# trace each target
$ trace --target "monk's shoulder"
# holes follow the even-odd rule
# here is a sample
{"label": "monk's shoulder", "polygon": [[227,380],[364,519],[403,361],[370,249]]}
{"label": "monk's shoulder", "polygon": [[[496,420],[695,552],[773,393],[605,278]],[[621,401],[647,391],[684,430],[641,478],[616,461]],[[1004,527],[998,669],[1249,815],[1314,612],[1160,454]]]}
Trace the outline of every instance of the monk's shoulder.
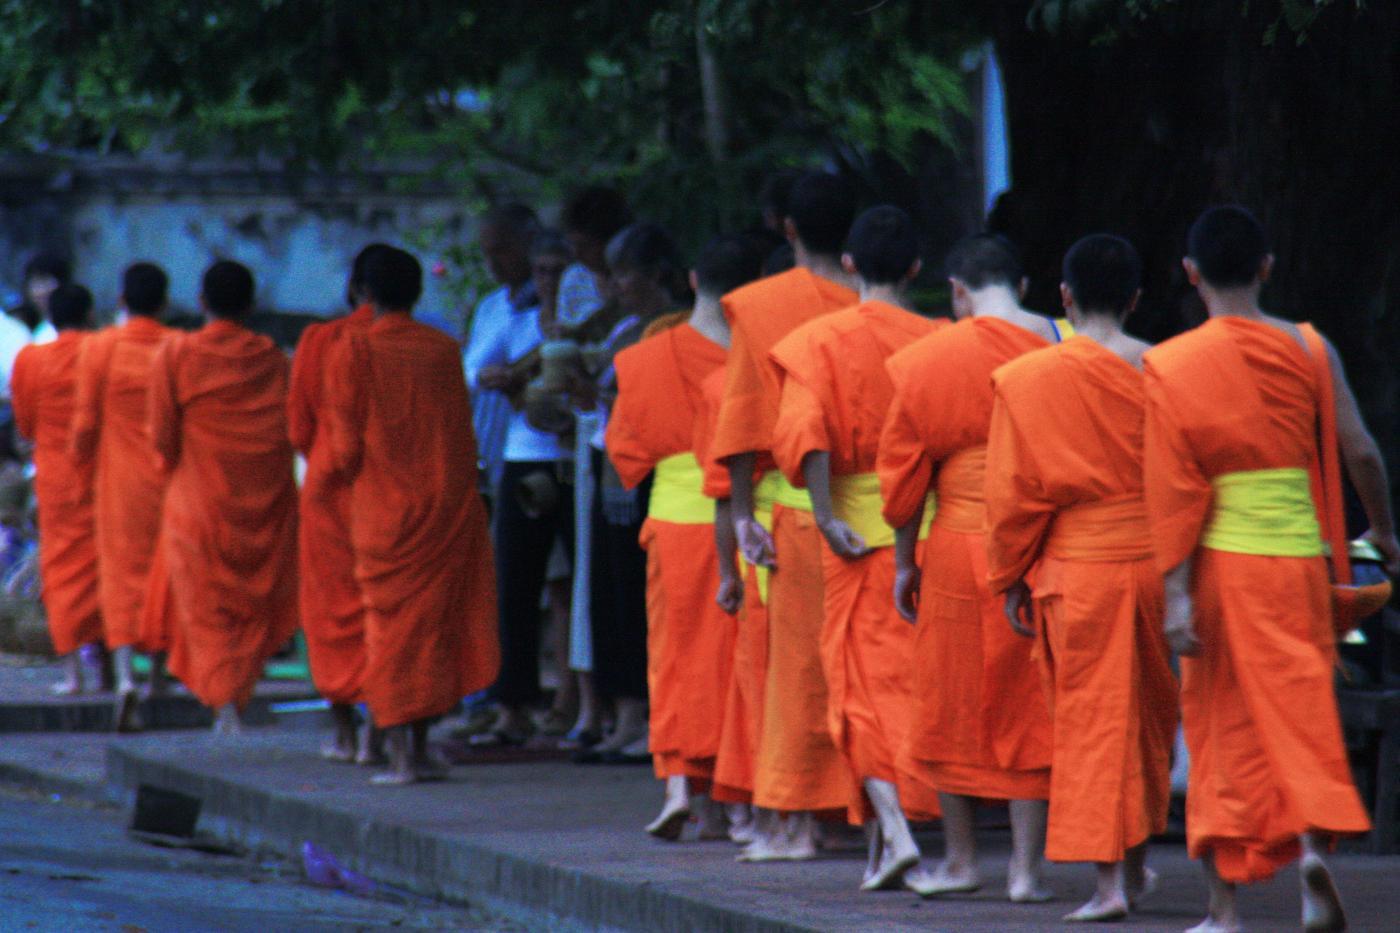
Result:
{"label": "monk's shoulder", "polygon": [[976,337],[971,328],[972,320],[968,319],[934,329],[893,354],[887,362],[887,370],[897,381],[903,379],[916,379],[953,362],[962,352],[966,352],[968,338]]}
{"label": "monk's shoulder", "polygon": [[1155,345],[1143,354],[1144,370],[1160,377],[1170,377],[1195,368],[1203,357],[1213,355],[1225,344],[1229,342],[1229,336],[1207,323]]}
{"label": "monk's shoulder", "polygon": [[1056,381],[1061,375],[1061,362],[1065,353],[1064,344],[1033,350],[1002,364],[992,372],[993,384],[1001,394],[1019,395],[1040,390],[1047,384]]}
{"label": "monk's shoulder", "polygon": [[810,274],[805,269],[793,268],[743,285],[724,295],[720,301],[730,316],[739,317],[761,312],[775,304],[789,300],[794,289],[808,284],[807,279]]}

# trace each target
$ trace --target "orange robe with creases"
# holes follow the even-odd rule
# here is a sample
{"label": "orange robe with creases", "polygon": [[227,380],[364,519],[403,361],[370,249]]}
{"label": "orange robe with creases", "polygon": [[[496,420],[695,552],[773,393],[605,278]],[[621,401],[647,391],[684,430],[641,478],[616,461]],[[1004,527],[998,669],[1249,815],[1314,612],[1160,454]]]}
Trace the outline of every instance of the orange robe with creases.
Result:
{"label": "orange robe with creases", "polygon": [[1265,879],[1298,855],[1300,833],[1350,834],[1368,831],[1369,821],[1352,783],[1333,687],[1335,648],[1328,571],[1324,557],[1285,557],[1225,552],[1200,545],[1212,511],[1212,476],[1281,467],[1317,470],[1318,385],[1310,355],[1292,335],[1264,322],[1219,317],[1148,352],[1145,358],[1146,388],[1145,472],[1150,524],[1159,568],[1166,572],[1194,555],[1192,587],[1195,631],[1203,648],[1197,656],[1182,659],[1182,716],[1191,762],[1187,808],[1188,849],[1194,858],[1210,853],[1222,879],[1239,883]]}
{"label": "orange robe with creases", "polygon": [[99,598],[97,553],[94,537],[92,462],[76,463],[69,450],[69,440],[76,390],[78,357],[89,333],[66,329],[51,343],[23,347],[15,359],[11,381],[11,404],[18,433],[34,442],[34,490],[38,505],[39,559],[43,603],[54,651],[63,656],[103,637]]}
{"label": "orange robe with creases", "polygon": [[[808,453],[828,451],[833,486],[843,477],[874,473],[880,433],[894,391],[884,364],[890,355],[944,325],[883,302],[863,302],[855,307],[821,317],[796,329],[777,344],[770,356],[782,368],[784,378],[773,449],[776,462],[795,487],[805,485],[801,462]],[[828,692],[828,725],[835,744],[845,758],[853,778],[849,819],[859,824],[872,816],[860,784],[867,777],[898,784],[896,760],[909,729],[915,693],[914,671],[908,662],[914,643],[914,627],[901,618],[891,598],[895,573],[894,548],[888,542],[856,560],[847,560],[822,547],[825,611],[820,654]],[[926,807],[913,813],[918,818],[932,818]],[[879,517],[879,499],[871,503]]]}
{"label": "orange robe with creases", "polygon": [[[827,693],[820,657],[820,634],[824,615],[821,537],[810,512],[777,504],[772,512],[776,567],[770,577],[768,607],[769,635],[763,721],[755,776],[754,805],[781,811],[844,811],[851,797],[849,773],[832,741],[826,721]],[[733,331],[724,392],[710,454],[721,462],[738,454],[757,453],[760,470],[774,469],[771,453],[780,401],[781,377],[769,354],[777,342],[802,323],[857,303],[856,292],[798,267],[738,288],[721,299]]]}
{"label": "orange robe with creases", "polygon": [[325,366],[331,349],[347,330],[367,328],[373,320],[373,310],[364,305],[346,317],[310,326],[302,335],[292,362],[287,409],[289,436],[293,447],[307,458],[306,473],[299,500],[299,595],[301,623],[305,633],[312,681],[319,693],[334,705],[360,702],[365,663],[364,605],[354,574],[354,558],[350,542],[350,488],[330,470],[331,451],[324,423]]}
{"label": "orange robe with creases", "polygon": [[887,522],[898,529],[919,514],[930,486],[936,488],[937,508],[924,551],[913,663],[921,687],[903,758],[908,785],[947,793],[995,799],[1044,799],[1048,798],[1051,737],[1049,711],[1029,642],[1011,630],[1003,614],[1002,600],[988,587],[985,508],[986,444],[993,399],[991,372],[1003,363],[1049,344],[1035,333],[995,318],[972,318],[944,328],[893,355],[887,365],[896,390],[881,437],[878,464]]}
{"label": "orange robe with creases", "polygon": [[126,323],[103,330],[85,340],[79,355],[77,387],[69,447],[78,465],[94,464],[94,530],[98,556],[99,592],[106,645],[111,649],[134,645],[149,650],[166,650],[165,636],[143,637],[143,611],[165,496],[166,478],[153,468],[153,452],[147,421],[152,359],[162,342],[174,332],[149,317],[133,315]]}
{"label": "orange robe with creases", "polygon": [[997,593],[1032,575],[1041,664],[1053,713],[1053,752],[1046,856],[1056,861],[1117,862],[1130,849],[1165,829],[1170,795],[1170,760],[1177,719],[1177,689],[1162,628],[1165,593],[1152,551],[1143,492],[1142,463],[1144,391],[1141,371],[1087,337],[1079,337],[1024,355],[994,372],[996,392],[987,449],[988,564],[991,589]]}
{"label": "orange robe with creases", "polygon": [[[758,746],[762,728],[764,691],[766,682],[768,639],[767,611],[754,567],[745,564],[740,556],[739,567],[744,576],[744,599],[737,615],[733,654],[710,796],[717,801],[727,803],[752,803]],[[704,493],[712,499],[727,499],[731,496],[730,477],[726,467],[709,454],[727,375],[722,367],[706,378],[702,384],[701,408],[695,423],[695,449],[704,473]]]}
{"label": "orange robe with creases", "polygon": [[261,675],[266,659],[287,643],[297,626],[296,533],[296,491],[286,423],[287,359],[272,341],[228,320],[213,320],[198,332],[173,336],[159,350],[153,362],[149,402],[150,433],[160,468],[170,477],[159,539],[173,617],[170,669],[206,707],[246,706]]}
{"label": "orange robe with creases", "polygon": [[467,696],[492,684],[500,663],[493,559],[486,512],[477,488],[476,445],[471,426],[471,409],[457,344],[446,335],[403,314],[389,312],[366,328],[347,333],[333,348],[326,365],[325,406],[334,469],[351,487],[350,531],[357,579],[364,598],[366,655],[363,695],[376,726],[388,728],[442,715]]}
{"label": "orange robe with creases", "polygon": [[[715,604],[719,573],[714,541],[713,502],[709,502],[708,521],[670,521],[656,513],[663,487],[658,478],[652,486],[652,504],[639,538],[647,554],[648,684],[650,707],[649,745],[657,777],[683,776],[708,783],[713,777],[734,648],[735,621]],[[724,365],[725,349],[686,324],[677,322],[619,353],[615,359],[618,393],[606,430],[606,450],[625,488],[635,488],[667,457],[694,452],[695,420],[700,417],[703,380]],[[697,472],[694,495],[703,500],[703,475]]]}

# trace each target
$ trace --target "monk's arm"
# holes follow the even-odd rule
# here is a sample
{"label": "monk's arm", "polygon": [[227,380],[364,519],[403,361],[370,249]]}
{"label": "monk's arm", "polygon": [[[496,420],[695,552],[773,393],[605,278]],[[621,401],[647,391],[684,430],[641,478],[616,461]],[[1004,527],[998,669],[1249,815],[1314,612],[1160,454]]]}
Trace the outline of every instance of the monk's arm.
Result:
{"label": "monk's arm", "polygon": [[896,566],[894,597],[896,607],[902,617],[911,624],[917,621],[919,592],[921,585],[921,570],[917,561],[917,546],[923,518],[924,506],[921,502],[911,519],[896,529],[894,550]]}
{"label": "monk's arm", "polygon": [[326,364],[323,419],[331,454],[331,471],[343,478],[352,478],[358,472],[363,452],[363,433],[366,401],[364,397],[363,374],[367,371],[363,361],[355,351],[356,341],[352,338],[339,341]]}
{"label": "monk's arm", "polygon": [[865,556],[870,550],[864,539],[834,514],[830,490],[830,453],[824,450],[814,450],[806,454],[802,460],[803,475],[813,506],[813,517],[829,546],[836,555],[849,560],[853,560]]}
{"label": "monk's arm", "polygon": [[756,452],[746,452],[727,458],[725,463],[730,475],[732,522],[738,546],[745,559],[757,566],[775,567],[775,553],[772,538],[755,517],[753,477],[757,456]]}
{"label": "monk's arm", "polygon": [[1360,500],[1370,525],[1367,536],[1385,557],[1385,570],[1392,576],[1400,575],[1400,544],[1397,539],[1385,465],[1379,448],[1365,424],[1338,355],[1329,341],[1327,346],[1334,389],[1338,440],[1347,474]]}
{"label": "monk's arm", "polygon": [[1169,646],[1177,655],[1192,656],[1198,653],[1201,646],[1195,630],[1193,619],[1193,602],[1190,589],[1194,556],[1188,556],[1185,560],[1167,573],[1164,580],[1165,598],[1164,630]]}
{"label": "monk's arm", "polygon": [[738,545],[734,530],[730,498],[716,500],[714,531],[720,581],[716,601],[725,614],[736,615],[742,605],[744,596],[744,583],[737,563]]}

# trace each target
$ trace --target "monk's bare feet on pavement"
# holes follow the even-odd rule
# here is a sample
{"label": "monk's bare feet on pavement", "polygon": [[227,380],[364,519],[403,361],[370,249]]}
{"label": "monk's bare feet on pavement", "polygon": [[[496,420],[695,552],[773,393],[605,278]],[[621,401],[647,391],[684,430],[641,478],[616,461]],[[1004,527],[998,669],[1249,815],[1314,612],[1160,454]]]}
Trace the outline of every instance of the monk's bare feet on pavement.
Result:
{"label": "monk's bare feet on pavement", "polygon": [[727,840],[729,836],[729,807],[710,799],[708,795],[699,795],[697,837],[698,841],[714,841]]}
{"label": "monk's bare feet on pavement", "polygon": [[422,782],[445,780],[448,775],[448,766],[431,754],[427,746],[428,721],[424,720],[409,724],[399,725],[383,730],[390,770],[371,777],[371,783],[378,786],[398,786]]}
{"label": "monk's bare feet on pavement", "polygon": [[357,726],[354,708],[351,704],[332,704],[331,711],[334,722],[334,731],[331,738],[322,745],[321,757],[327,760],[344,763],[353,763],[357,756]]}
{"label": "monk's bare feet on pavement", "polygon": [[898,846],[885,839],[878,822],[872,821],[873,838],[866,869],[860,889],[865,892],[897,890],[904,886],[904,875],[917,866],[920,856],[918,850],[912,846]]}
{"label": "monk's bare feet on pavement", "polygon": [[815,821],[811,813],[801,812],[780,815],[774,832],[761,836],[747,846],[737,860],[742,862],[797,861],[814,859],[817,855]]}
{"label": "monk's bare feet on pavement", "polygon": [[727,835],[732,842],[742,845],[746,845],[753,841],[756,832],[755,827],[756,817],[749,804],[728,804],[726,808],[728,823]]}
{"label": "monk's bare feet on pavement", "polygon": [[1214,866],[1212,854],[1208,853],[1200,860],[1206,879],[1209,893],[1208,916],[1200,923],[1189,929],[1186,933],[1239,933],[1243,928],[1237,911],[1236,886],[1220,878]]}
{"label": "monk's bare feet on pavement", "polygon": [[646,832],[656,838],[671,842],[678,841],[691,816],[688,781],[684,775],[674,775],[667,778],[663,806],[658,816],[644,828]]}
{"label": "monk's bare feet on pavement", "polygon": [[1329,871],[1321,856],[1312,851],[1304,855],[1300,865],[1300,872],[1302,892],[1302,921],[1304,930],[1310,933],[1337,933],[1346,929],[1346,919],[1339,895]]}
{"label": "monk's bare feet on pavement", "polygon": [[937,865],[932,872],[922,873],[918,878],[906,878],[906,886],[925,899],[949,894],[970,893],[979,890],[982,885],[978,871],[973,864],[961,864],[946,860]]}
{"label": "monk's bare feet on pavement", "polygon": [[50,690],[53,695],[61,697],[75,696],[84,693],[84,683],[82,659],[79,651],[74,651],[63,658],[64,679],[51,686]]}
{"label": "monk's bare feet on pavement", "polygon": [[238,711],[235,705],[229,704],[217,709],[213,730],[216,736],[232,737],[242,736],[243,732],[243,725]]}
{"label": "monk's bare feet on pavement", "polygon": [[385,751],[385,736],[384,731],[376,728],[371,724],[367,722],[360,726],[357,742],[357,750],[354,760],[355,764],[363,766],[378,766],[388,763],[388,758]]}

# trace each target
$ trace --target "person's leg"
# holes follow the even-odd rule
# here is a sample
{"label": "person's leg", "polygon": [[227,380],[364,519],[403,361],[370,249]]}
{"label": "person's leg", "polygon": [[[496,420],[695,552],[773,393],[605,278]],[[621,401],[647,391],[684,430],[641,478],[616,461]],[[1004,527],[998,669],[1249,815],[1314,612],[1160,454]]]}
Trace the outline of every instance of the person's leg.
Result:
{"label": "person's leg", "polygon": [[367,719],[360,727],[357,739],[357,750],[355,758],[355,764],[363,766],[377,766],[387,762],[385,731],[374,726],[372,722]]}
{"label": "person's leg", "polygon": [[83,669],[80,650],[76,650],[64,656],[62,660],[63,679],[52,686],[52,693],[58,696],[75,696],[84,693],[84,682]]}
{"label": "person's leg", "polygon": [[236,736],[242,734],[243,728],[239,712],[235,704],[230,703],[218,708],[215,712],[215,720],[213,726],[214,734],[222,736]]}
{"label": "person's leg", "polygon": [[116,730],[120,732],[138,731],[141,727],[139,716],[139,699],[135,682],[133,666],[133,647],[128,645],[114,649],[112,653],[116,677],[115,691],[116,695],[114,718]]}
{"label": "person's leg", "polygon": [[1300,877],[1302,900],[1302,920],[1304,929],[1308,931],[1340,931],[1346,929],[1346,919],[1340,898],[1329,870],[1323,858],[1324,844],[1315,834],[1305,833],[1300,838],[1303,854],[1300,864]]}
{"label": "person's leg", "polygon": [[[920,858],[920,852],[910,830],[901,805],[897,787],[890,782],[874,778],[866,778],[862,783],[876,815],[876,830],[878,837],[878,856],[869,868],[861,888],[869,891],[880,890],[899,885],[907,873],[916,868]],[[930,873],[926,879],[910,879],[910,887],[920,888],[933,882]]]}
{"label": "person's leg", "polygon": [[1242,929],[1238,915],[1235,885],[1221,879],[1215,868],[1212,856],[1208,852],[1202,859],[1202,867],[1209,890],[1208,916],[1200,923],[1190,929],[1186,933],[1236,933]]}
{"label": "person's leg", "polygon": [[665,782],[665,796],[661,813],[645,828],[649,834],[666,841],[677,841],[691,815],[689,781],[684,775],[670,775]]}
{"label": "person's leg", "polygon": [[1062,918],[1067,922],[1098,922],[1116,920],[1126,917],[1129,911],[1129,904],[1124,885],[1124,865],[1120,862],[1095,862],[1096,883],[1094,896],[1090,900]]}
{"label": "person's leg", "polygon": [[168,681],[165,670],[167,653],[162,651],[150,653],[150,671],[147,686],[147,698],[153,698],[164,695],[167,691]]}
{"label": "person's leg", "polygon": [[939,793],[945,848],[944,857],[925,886],[918,889],[920,896],[929,897],[950,893],[971,892],[980,888],[980,878],[976,862],[975,819],[975,802],[973,798],[949,793]]}
{"label": "person's leg", "polygon": [[322,747],[322,757],[328,760],[350,763],[355,760],[357,753],[357,737],[358,725],[354,707],[350,704],[337,703],[331,705],[331,714],[333,722],[333,733],[329,742]]}
{"label": "person's leg", "polygon": [[1043,884],[1043,868],[1048,802],[1044,800],[1013,800],[1009,802],[1013,849],[1008,871],[1008,897],[1014,902],[1034,903],[1053,899],[1053,894]]}

